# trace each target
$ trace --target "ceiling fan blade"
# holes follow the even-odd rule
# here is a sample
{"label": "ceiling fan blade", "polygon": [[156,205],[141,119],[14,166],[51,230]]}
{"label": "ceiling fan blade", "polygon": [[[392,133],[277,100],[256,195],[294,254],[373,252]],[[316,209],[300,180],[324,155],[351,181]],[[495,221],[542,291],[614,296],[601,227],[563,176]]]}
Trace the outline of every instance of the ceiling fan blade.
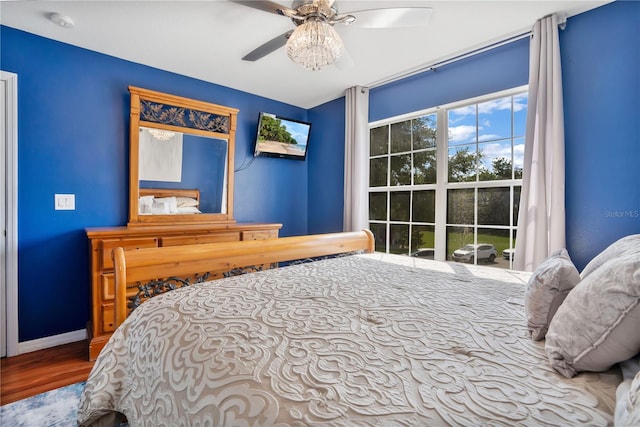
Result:
{"label": "ceiling fan blade", "polygon": [[345,71],[351,69],[355,66],[355,62],[353,58],[350,54],[346,47],[341,57],[335,64],[336,68],[342,71]]}
{"label": "ceiling fan blade", "polygon": [[256,61],[280,48],[285,45],[293,30],[291,30],[268,41],[252,51],[243,57],[242,60],[249,61]]}
{"label": "ceiling fan blade", "polygon": [[374,29],[383,28],[396,28],[424,26],[429,22],[432,12],[432,8],[428,7],[398,7],[394,8],[370,9],[348,12],[353,15],[357,18],[351,26],[359,28],[370,28]]}
{"label": "ceiling fan blade", "polygon": [[233,0],[229,0],[232,2],[259,10],[271,13],[282,15],[287,15],[281,11],[289,11],[295,15],[296,11],[287,7],[271,1],[267,0],[255,0],[251,1]]}

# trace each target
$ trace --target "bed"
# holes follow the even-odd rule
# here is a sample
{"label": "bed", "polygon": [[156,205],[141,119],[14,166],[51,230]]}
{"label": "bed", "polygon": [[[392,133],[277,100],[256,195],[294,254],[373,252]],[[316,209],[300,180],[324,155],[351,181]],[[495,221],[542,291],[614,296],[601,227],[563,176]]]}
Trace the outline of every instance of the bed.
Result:
{"label": "bed", "polygon": [[[583,372],[569,379],[551,368],[543,341],[532,341],[523,306],[530,273],[375,253],[371,232],[359,232],[282,238],[259,242],[218,243],[188,247],[143,249],[134,252],[114,251],[116,267],[116,322],[120,325],[97,360],[84,389],[78,415],[79,426],[115,424],[126,417],[130,426],[191,425],[327,426],[556,425],[613,425],[617,389],[623,379],[617,366],[602,372]],[[150,276],[164,277],[225,268],[230,270],[313,257],[312,262],[302,262],[185,286],[157,296],[132,309],[126,297],[128,287]],[[324,257],[338,252],[344,256]]]}

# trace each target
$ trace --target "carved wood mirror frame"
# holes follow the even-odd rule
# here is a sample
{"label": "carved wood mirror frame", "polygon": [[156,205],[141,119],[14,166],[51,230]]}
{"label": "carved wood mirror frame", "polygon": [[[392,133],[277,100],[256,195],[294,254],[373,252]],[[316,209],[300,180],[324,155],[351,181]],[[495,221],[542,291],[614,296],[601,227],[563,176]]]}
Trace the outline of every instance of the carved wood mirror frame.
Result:
{"label": "carved wood mirror frame", "polygon": [[[233,215],[234,149],[238,109],[218,105],[141,88],[129,86],[130,98],[130,140],[129,225],[167,225],[225,223],[234,223]],[[222,140],[227,142],[222,206],[224,207],[219,213],[175,214],[141,214],[139,203],[141,194],[140,183],[140,138],[141,128],[155,129]],[[172,191],[159,190],[165,196]]]}

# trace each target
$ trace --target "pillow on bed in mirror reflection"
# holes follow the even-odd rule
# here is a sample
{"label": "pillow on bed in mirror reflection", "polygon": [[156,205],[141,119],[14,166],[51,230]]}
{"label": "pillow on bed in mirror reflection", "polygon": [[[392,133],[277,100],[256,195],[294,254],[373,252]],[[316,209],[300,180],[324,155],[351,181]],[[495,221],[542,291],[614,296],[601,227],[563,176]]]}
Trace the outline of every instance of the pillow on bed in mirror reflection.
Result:
{"label": "pillow on bed in mirror reflection", "polygon": [[177,200],[175,196],[170,196],[172,197],[155,198],[153,203],[152,208],[153,213],[160,214],[174,214],[178,212],[177,205]]}
{"label": "pillow on bed in mirror reflection", "polygon": [[154,199],[154,195],[150,195],[148,196],[143,196],[139,198],[139,214],[148,214],[152,212],[152,207]]}
{"label": "pillow on bed in mirror reflection", "polygon": [[525,311],[527,319],[527,324],[531,337],[535,340],[541,340],[545,337],[550,323],[556,312],[569,293],[580,281],[580,275],[570,258],[565,248],[553,253],[535,269],[528,283],[525,298]]}
{"label": "pillow on bed in mirror reflection", "polygon": [[180,214],[198,214],[203,213],[196,207],[190,206],[184,207],[180,207],[180,205],[177,209],[177,213]]}
{"label": "pillow on bed in mirror reflection", "polygon": [[197,207],[199,203],[197,199],[188,197],[182,197],[178,196],[177,198],[176,196],[177,206],[178,208],[183,207]]}
{"label": "pillow on bed in mirror reflection", "polygon": [[568,378],[575,376],[577,372],[588,371],[602,372],[607,370],[615,364],[627,360],[640,352],[640,253],[610,260],[585,278],[572,290],[557,311],[549,327],[546,337],[545,349],[553,368]]}

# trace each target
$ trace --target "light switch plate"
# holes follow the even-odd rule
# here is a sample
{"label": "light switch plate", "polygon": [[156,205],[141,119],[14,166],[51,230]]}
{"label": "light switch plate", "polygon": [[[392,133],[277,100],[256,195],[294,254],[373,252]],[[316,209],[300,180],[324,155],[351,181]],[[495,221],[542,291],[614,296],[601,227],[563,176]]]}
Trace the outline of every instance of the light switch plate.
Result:
{"label": "light switch plate", "polygon": [[55,210],[75,210],[75,194],[54,194],[54,206]]}

